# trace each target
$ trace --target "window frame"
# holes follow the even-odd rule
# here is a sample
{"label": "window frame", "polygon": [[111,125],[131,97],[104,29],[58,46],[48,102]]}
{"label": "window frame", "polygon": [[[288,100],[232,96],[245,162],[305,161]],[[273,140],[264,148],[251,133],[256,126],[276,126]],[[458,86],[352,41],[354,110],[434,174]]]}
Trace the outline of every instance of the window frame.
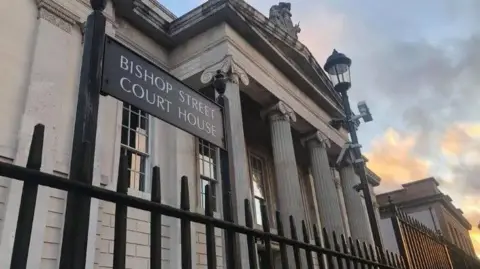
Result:
{"label": "window frame", "polygon": [[[137,196],[142,197],[146,194],[151,194],[151,163],[152,151],[153,147],[152,144],[153,140],[154,132],[152,127],[154,126],[153,122],[154,118],[151,115],[135,106],[125,102],[120,102],[120,140],[119,138],[120,145],[119,156],[124,155],[124,151],[129,152],[141,156],[145,158],[144,169],[145,169],[144,176],[143,190],[140,189],[140,181],[139,184],[139,188],[135,188],[135,186],[131,187],[131,180],[129,177],[128,186],[128,194]],[[123,143],[123,132],[124,128],[128,128],[128,135],[132,131],[138,133],[140,132],[131,128],[131,117],[132,113],[137,115],[138,117],[142,117],[142,113],[144,113],[146,121],[146,130],[140,128],[140,130],[144,130],[144,134],[146,138],[146,152],[143,152],[137,149]],[[129,114],[128,126],[124,126],[124,111],[126,110],[126,106],[128,106],[128,116]],[[132,107],[138,108],[138,114],[134,111],[132,111]],[[140,123],[137,128],[141,127]],[[131,167],[129,167],[129,171],[131,171]],[[134,173],[138,173],[136,170]]]}
{"label": "window frame", "polygon": [[263,164],[263,171],[264,175],[263,190],[265,198],[264,199],[267,209],[268,217],[273,231],[275,227],[276,221],[275,217],[276,205],[276,197],[274,181],[271,160],[268,155],[257,150],[250,148],[247,149],[247,153],[248,173],[249,177],[250,191],[252,199],[251,204],[252,215],[254,223],[254,227],[260,229],[264,226],[257,223],[256,215],[255,202],[255,198],[253,186],[252,169],[252,156],[260,160]]}
{"label": "window frame", "polygon": [[[196,190],[198,190],[197,201],[197,211],[204,213],[205,212],[204,195],[203,181],[213,182],[214,190],[214,215],[218,215],[222,211],[220,206],[221,196],[220,188],[221,184],[220,157],[220,149],[213,144],[203,139],[199,138],[195,138],[195,156],[196,178]],[[207,176],[201,174],[201,169],[200,162],[204,160],[200,160],[200,150],[202,145],[202,141],[214,149],[215,153],[214,164],[214,169],[213,173],[218,178],[211,178]]]}

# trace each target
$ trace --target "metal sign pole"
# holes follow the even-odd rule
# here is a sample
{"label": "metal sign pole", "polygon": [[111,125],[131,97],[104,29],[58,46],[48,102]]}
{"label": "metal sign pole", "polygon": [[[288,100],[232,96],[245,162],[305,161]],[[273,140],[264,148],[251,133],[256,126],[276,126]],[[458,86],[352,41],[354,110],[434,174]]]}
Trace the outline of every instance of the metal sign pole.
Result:
{"label": "metal sign pole", "polygon": [[[69,176],[69,180],[82,182],[92,184],[99,103],[102,78],[102,63],[104,48],[106,18],[102,12],[106,5],[106,0],[90,0],[93,11],[87,18],[85,35],[76,114]],[[89,223],[90,205],[91,198],[73,193],[68,193],[60,261],[59,269],[84,269],[85,265]]]}

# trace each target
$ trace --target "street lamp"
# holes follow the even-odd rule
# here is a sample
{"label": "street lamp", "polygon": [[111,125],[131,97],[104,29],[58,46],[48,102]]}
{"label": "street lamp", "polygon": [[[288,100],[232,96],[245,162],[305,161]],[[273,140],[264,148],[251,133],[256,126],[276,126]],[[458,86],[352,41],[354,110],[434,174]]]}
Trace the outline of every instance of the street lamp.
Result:
{"label": "street lamp", "polygon": [[351,86],[350,68],[351,64],[351,59],[335,50],[328,58],[324,66],[325,71],[329,74],[332,83],[336,92],[341,95],[345,117],[338,119],[333,119],[330,123],[333,127],[338,129],[343,126],[350,132],[351,142],[350,149],[353,150],[355,160],[354,161],[355,168],[360,178],[361,183],[355,187],[357,191],[363,191],[366,206],[370,224],[374,241],[377,247],[382,248],[381,238],[369,186],[367,180],[365,162],[362,156],[360,146],[356,132],[357,128],[360,123],[359,119],[362,118],[365,122],[369,122],[373,120],[368,107],[364,101],[358,103],[359,115],[353,115],[350,105],[347,93]]}

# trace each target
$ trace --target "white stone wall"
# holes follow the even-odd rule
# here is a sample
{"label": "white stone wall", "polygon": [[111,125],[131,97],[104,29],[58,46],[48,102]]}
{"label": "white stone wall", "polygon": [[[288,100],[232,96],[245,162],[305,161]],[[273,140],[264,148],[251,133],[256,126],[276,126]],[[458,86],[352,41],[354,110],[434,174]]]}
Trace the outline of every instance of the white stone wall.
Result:
{"label": "white stone wall", "polygon": [[[2,86],[2,97],[0,101],[0,160],[25,166],[33,127],[38,122],[46,126],[44,154],[42,171],[68,178],[82,51],[82,35],[80,26],[90,12],[87,0],[16,0],[12,1],[0,1],[0,60],[0,82]],[[261,85],[286,102],[302,117],[334,139],[339,144],[343,144],[344,138],[339,134],[327,128],[328,115],[293,84],[287,78],[226,24],[219,25],[194,38],[170,53],[126,22],[115,18],[110,0],[106,10],[107,22],[107,33],[132,49],[166,69],[181,80],[186,79],[219,62],[228,54],[234,55],[235,61],[251,74]],[[161,169],[162,202],[174,206],[180,206],[180,176],[187,175],[189,179],[191,210],[202,213],[197,168],[195,137],[159,120],[153,120],[151,124],[151,149],[150,166],[158,165]],[[40,187],[28,263],[28,268],[54,269],[58,267],[65,210],[66,192]],[[122,103],[111,97],[101,97],[100,105],[94,177],[93,183],[115,191],[120,150]],[[94,200],[91,207],[90,226],[87,259],[87,268],[111,268],[113,253],[114,207],[112,203]],[[0,178],[0,268],[9,268],[10,258],[22,186],[21,182]],[[137,269],[148,268],[150,213],[129,208],[127,224],[127,268]],[[162,256],[166,268],[180,268],[180,222],[175,219],[162,217]],[[193,268],[206,268],[206,248],[204,225],[192,224]],[[218,268],[224,267],[224,243],[222,230],[216,230],[216,247]],[[149,199],[149,194],[129,190],[129,194]],[[221,208],[221,196],[217,207]],[[215,217],[221,217],[220,211]]]}

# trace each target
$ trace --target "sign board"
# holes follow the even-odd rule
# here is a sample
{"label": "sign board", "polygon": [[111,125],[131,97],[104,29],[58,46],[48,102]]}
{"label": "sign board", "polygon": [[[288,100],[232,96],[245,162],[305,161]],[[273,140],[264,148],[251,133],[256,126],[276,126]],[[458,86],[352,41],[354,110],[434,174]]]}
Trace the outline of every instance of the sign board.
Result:
{"label": "sign board", "polygon": [[196,136],[212,143],[224,149],[223,111],[220,106],[189,87],[165,71],[148,60],[140,56],[108,36],[107,35],[103,66],[103,82],[102,91],[120,100],[130,104],[156,117]]}

